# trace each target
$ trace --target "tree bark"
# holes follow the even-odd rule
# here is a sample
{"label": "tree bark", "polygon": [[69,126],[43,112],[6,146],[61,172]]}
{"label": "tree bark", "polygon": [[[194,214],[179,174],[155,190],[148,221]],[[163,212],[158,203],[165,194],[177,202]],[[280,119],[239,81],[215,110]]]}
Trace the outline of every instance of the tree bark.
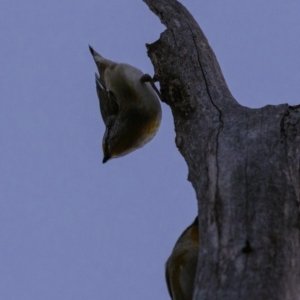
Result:
{"label": "tree bark", "polygon": [[292,107],[285,104],[275,106],[269,105],[259,109],[251,109],[240,105],[230,93],[215,56],[199,26],[185,7],[175,0],[143,0],[167,28],[156,42],[147,46],[149,56],[154,66],[156,78],[160,81],[162,98],[171,108],[174,119],[176,135],[176,145],[187,162],[189,173],[188,178],[195,190],[198,199],[200,240],[199,259],[193,299],[251,300],[270,299],[291,300],[300,299],[300,191],[299,186],[300,106]]}

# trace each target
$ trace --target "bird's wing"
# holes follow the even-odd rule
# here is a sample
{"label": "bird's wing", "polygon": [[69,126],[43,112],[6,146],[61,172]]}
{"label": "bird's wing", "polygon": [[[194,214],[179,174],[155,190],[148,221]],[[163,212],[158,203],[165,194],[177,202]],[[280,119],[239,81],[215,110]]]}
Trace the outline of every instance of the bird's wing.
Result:
{"label": "bird's wing", "polygon": [[119,106],[118,106],[116,98],[112,92],[107,89],[105,84],[103,80],[99,77],[99,75],[95,73],[96,88],[99,101],[101,115],[104,122],[106,126],[107,126],[111,119],[116,117],[117,113],[118,115]]}

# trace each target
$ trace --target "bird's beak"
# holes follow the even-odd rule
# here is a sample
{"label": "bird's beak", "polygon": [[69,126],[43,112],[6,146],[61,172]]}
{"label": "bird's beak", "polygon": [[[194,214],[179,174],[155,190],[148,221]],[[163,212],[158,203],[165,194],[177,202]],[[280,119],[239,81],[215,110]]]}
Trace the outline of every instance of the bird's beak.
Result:
{"label": "bird's beak", "polygon": [[110,155],[104,155],[104,157],[102,161],[103,165],[105,163],[111,158]]}

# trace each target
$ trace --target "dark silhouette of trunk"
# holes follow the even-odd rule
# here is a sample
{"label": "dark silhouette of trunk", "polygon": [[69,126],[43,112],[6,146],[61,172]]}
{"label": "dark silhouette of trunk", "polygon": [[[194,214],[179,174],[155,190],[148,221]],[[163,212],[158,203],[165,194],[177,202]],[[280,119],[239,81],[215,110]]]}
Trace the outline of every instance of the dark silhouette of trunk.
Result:
{"label": "dark silhouette of trunk", "polygon": [[230,93],[215,56],[198,24],[184,6],[175,0],[143,0],[167,28],[161,35],[159,40],[147,46],[149,56],[155,68],[155,74],[160,83],[162,98],[171,108],[174,119],[176,134],[176,145],[186,161],[189,171],[188,177],[196,192],[198,201],[200,238],[199,259],[193,299],[226,300],[266,300],[270,299],[291,300],[300,299],[300,192],[299,188],[300,108],[287,105],[269,105],[259,109],[251,109],[240,105]]}

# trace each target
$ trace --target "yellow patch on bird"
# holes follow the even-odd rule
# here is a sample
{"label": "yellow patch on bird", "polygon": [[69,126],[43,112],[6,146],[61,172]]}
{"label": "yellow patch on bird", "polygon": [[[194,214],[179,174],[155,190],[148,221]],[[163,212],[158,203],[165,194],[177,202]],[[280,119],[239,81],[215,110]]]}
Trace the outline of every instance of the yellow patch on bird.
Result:
{"label": "yellow patch on bird", "polygon": [[185,268],[186,260],[185,258],[186,254],[188,251],[187,250],[182,252],[174,258],[173,266],[172,270],[170,274],[170,281],[172,288],[173,293],[179,297],[179,296],[183,297],[183,292],[182,288],[181,279],[182,268]]}
{"label": "yellow patch on bird", "polygon": [[160,122],[156,120],[151,121],[153,122],[146,124],[148,125],[141,128],[141,133],[144,134],[144,133],[155,134],[157,131],[160,125]]}
{"label": "yellow patch on bird", "polygon": [[127,136],[122,136],[122,139],[119,139],[119,142],[114,145],[111,149],[111,157],[117,157],[122,156],[137,149],[142,147],[150,141],[155,135],[159,127],[160,123],[160,122],[155,119],[150,122],[146,122],[145,124],[141,124],[141,126],[132,128],[132,130],[125,135]]}
{"label": "yellow patch on bird", "polygon": [[199,233],[198,226],[192,226],[190,236],[193,242],[197,243],[198,245],[199,241]]}

